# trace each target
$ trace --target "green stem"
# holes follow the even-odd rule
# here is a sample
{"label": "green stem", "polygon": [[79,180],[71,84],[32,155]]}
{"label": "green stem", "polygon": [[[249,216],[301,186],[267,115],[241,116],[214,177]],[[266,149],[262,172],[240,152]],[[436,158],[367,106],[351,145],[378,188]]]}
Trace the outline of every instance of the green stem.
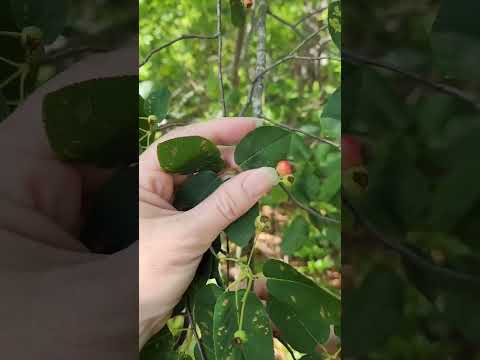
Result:
{"label": "green stem", "polygon": [[18,63],[1,56],[0,57],[0,61],[2,61],[9,65],[10,65],[14,67],[18,68],[22,65]]}
{"label": "green stem", "polygon": [[17,38],[21,38],[21,35],[23,35],[19,32],[0,31],[0,36],[5,36]]}
{"label": "green stem", "polygon": [[246,304],[253,282],[253,278],[249,272],[248,278],[248,282],[246,290],[242,300],[242,306],[240,315],[239,326],[239,330],[242,330],[243,328],[243,323],[245,310]]}
{"label": "green stem", "polygon": [[25,81],[29,71],[29,70],[28,66],[27,68],[22,68],[22,70],[20,78],[20,102],[22,102],[25,98]]}
{"label": "green stem", "polygon": [[21,69],[19,69],[16,71],[1,83],[0,84],[0,89],[4,88],[6,86],[12,81],[16,79],[16,78],[22,74],[22,73]]}

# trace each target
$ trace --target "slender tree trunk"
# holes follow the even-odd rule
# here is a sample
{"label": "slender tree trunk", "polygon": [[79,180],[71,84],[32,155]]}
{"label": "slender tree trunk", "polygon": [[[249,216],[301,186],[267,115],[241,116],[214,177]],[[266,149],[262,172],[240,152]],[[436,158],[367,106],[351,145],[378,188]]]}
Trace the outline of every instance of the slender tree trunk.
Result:
{"label": "slender tree trunk", "polygon": [[[257,45],[256,58],[257,62],[256,67],[256,76],[264,72],[266,65],[266,19],[268,7],[267,0],[259,0],[257,4],[258,8],[257,37],[258,38]],[[256,83],[253,92],[252,102],[253,110],[253,115],[259,117],[263,115],[263,96],[264,86],[263,75]]]}
{"label": "slender tree trunk", "polygon": [[236,42],[236,46],[235,50],[233,66],[232,71],[232,84],[234,88],[238,87],[239,85],[239,69],[241,61],[245,35],[246,31],[246,21],[238,30]]}

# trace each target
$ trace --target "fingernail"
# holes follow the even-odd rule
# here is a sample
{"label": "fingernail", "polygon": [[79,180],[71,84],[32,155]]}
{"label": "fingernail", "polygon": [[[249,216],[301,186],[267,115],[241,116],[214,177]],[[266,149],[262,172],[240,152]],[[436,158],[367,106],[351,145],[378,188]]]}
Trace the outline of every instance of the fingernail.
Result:
{"label": "fingernail", "polygon": [[257,118],[255,119],[256,127],[256,128],[261,127],[264,125],[264,120],[259,118]]}
{"label": "fingernail", "polygon": [[254,198],[258,198],[271,190],[271,188],[279,183],[279,178],[277,173],[275,169],[270,167],[264,167],[254,170],[245,180],[245,188],[248,193]]}

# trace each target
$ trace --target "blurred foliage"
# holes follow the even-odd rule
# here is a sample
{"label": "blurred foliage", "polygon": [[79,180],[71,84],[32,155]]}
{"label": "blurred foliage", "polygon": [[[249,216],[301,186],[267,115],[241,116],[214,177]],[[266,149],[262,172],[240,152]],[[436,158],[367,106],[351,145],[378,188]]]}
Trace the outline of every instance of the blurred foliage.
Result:
{"label": "blurred foliage", "polygon": [[[347,188],[344,193],[358,211],[356,222],[343,233],[343,261],[349,275],[344,280],[344,334],[348,335],[343,344],[344,353],[355,359],[478,359],[480,355],[478,306],[480,302],[479,209],[480,205],[478,187],[480,169],[477,157],[480,113],[477,105],[480,93],[477,64],[471,63],[473,55],[478,61],[479,33],[475,13],[478,9],[478,1],[427,0],[413,1],[374,0],[343,2],[343,49],[362,57],[343,66],[342,98],[350,104],[343,109],[342,130],[361,140],[368,170],[368,189],[361,195]],[[375,272],[386,275],[394,273],[401,278],[402,291],[397,289],[398,297],[390,300],[392,281],[387,281],[366,293],[364,289]],[[350,315],[367,304],[376,305],[368,320],[372,326],[364,327]],[[386,318],[396,319],[395,327],[379,325]],[[452,87],[447,89],[435,85],[440,84]],[[373,63],[387,65],[381,69]],[[344,177],[342,183],[347,184],[349,180]]]}

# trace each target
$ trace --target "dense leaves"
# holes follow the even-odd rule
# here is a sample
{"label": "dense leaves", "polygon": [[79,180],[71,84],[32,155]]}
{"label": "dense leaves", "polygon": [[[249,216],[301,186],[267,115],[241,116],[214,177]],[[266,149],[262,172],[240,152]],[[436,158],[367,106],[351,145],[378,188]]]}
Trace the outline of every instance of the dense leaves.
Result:
{"label": "dense leaves", "polygon": [[[248,293],[245,297],[245,290],[234,292],[225,292],[222,296],[218,298],[215,306],[214,321],[214,338],[216,358],[221,359],[243,360],[246,359],[259,359],[274,360],[272,331],[269,323],[269,319],[261,302],[253,293]],[[244,307],[243,314],[244,318],[242,330],[245,331],[247,339],[243,342],[238,341],[234,336],[239,327],[239,317],[242,307]]]}
{"label": "dense leaves", "polygon": [[[219,297],[221,297],[223,292],[221,288],[213,284],[207,285],[198,292],[195,300],[194,309],[194,318],[200,330],[201,344],[205,356],[206,355],[207,359],[215,359],[214,335],[213,331],[214,313],[215,305]],[[199,345],[198,343],[196,352],[198,352]],[[201,359],[200,355],[196,358]]]}
{"label": "dense leaves", "polygon": [[340,299],[325,289],[320,287],[311,280],[302,275],[289,265],[277,260],[270,260],[263,266],[263,272],[267,280],[267,286],[270,297],[267,308],[272,321],[279,327],[283,337],[297,350],[308,353],[313,353],[316,347],[322,344],[329,338],[331,325],[339,324],[340,318]]}
{"label": "dense leaves", "polygon": [[289,226],[285,231],[282,243],[282,249],[285,254],[291,254],[303,246],[305,242],[308,238],[309,232],[309,225],[303,216],[299,216],[294,218],[292,222]]}

